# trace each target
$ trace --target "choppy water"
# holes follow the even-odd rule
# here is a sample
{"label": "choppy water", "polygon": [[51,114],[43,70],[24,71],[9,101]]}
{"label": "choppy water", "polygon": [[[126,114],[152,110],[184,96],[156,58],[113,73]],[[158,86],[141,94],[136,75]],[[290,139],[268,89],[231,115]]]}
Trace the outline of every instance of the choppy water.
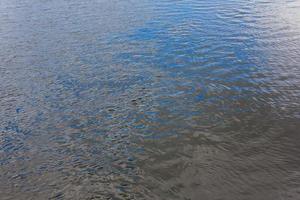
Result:
{"label": "choppy water", "polygon": [[197,200],[201,199],[250,200],[300,199],[300,0],[85,0],[0,0],[0,199],[96,199]]}

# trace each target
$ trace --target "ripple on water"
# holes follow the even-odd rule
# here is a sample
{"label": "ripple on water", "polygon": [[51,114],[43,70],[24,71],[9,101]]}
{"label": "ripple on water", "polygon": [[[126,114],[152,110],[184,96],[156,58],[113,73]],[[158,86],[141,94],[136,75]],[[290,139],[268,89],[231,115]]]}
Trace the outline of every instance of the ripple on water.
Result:
{"label": "ripple on water", "polygon": [[200,199],[297,199],[300,195],[299,162],[299,142],[300,94],[299,71],[300,57],[300,30],[299,1],[260,0],[198,1],[193,0],[175,1],[166,0],[158,1],[81,0],[73,2],[67,1],[2,0],[0,4],[0,62],[0,117],[0,199]]}

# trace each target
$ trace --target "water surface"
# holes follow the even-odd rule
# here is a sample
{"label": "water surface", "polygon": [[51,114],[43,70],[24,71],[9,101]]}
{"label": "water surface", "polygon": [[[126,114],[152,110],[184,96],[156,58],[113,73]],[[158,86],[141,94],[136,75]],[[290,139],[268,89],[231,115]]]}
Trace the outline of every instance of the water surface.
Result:
{"label": "water surface", "polygon": [[0,199],[128,199],[163,200],[234,199],[248,200],[300,199],[300,194],[300,32],[300,0],[294,0],[135,0],[0,0]]}

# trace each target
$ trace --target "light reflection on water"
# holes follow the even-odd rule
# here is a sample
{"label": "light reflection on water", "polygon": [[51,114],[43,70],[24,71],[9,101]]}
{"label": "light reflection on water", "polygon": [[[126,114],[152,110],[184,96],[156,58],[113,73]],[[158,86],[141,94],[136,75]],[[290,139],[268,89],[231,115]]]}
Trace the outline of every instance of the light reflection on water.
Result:
{"label": "light reflection on water", "polygon": [[266,1],[222,0],[204,1],[189,0],[179,1],[152,1],[88,0],[68,1],[5,0],[0,2],[0,93],[0,192],[0,199],[225,199],[296,199],[300,197],[299,144],[300,50],[299,1]]}

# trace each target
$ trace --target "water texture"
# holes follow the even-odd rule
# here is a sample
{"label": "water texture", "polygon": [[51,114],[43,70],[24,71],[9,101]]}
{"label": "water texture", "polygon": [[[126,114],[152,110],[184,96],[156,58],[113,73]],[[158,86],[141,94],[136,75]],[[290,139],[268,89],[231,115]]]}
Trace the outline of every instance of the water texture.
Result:
{"label": "water texture", "polygon": [[91,0],[0,0],[0,200],[89,199],[188,200],[253,200],[300,199],[300,0]]}

